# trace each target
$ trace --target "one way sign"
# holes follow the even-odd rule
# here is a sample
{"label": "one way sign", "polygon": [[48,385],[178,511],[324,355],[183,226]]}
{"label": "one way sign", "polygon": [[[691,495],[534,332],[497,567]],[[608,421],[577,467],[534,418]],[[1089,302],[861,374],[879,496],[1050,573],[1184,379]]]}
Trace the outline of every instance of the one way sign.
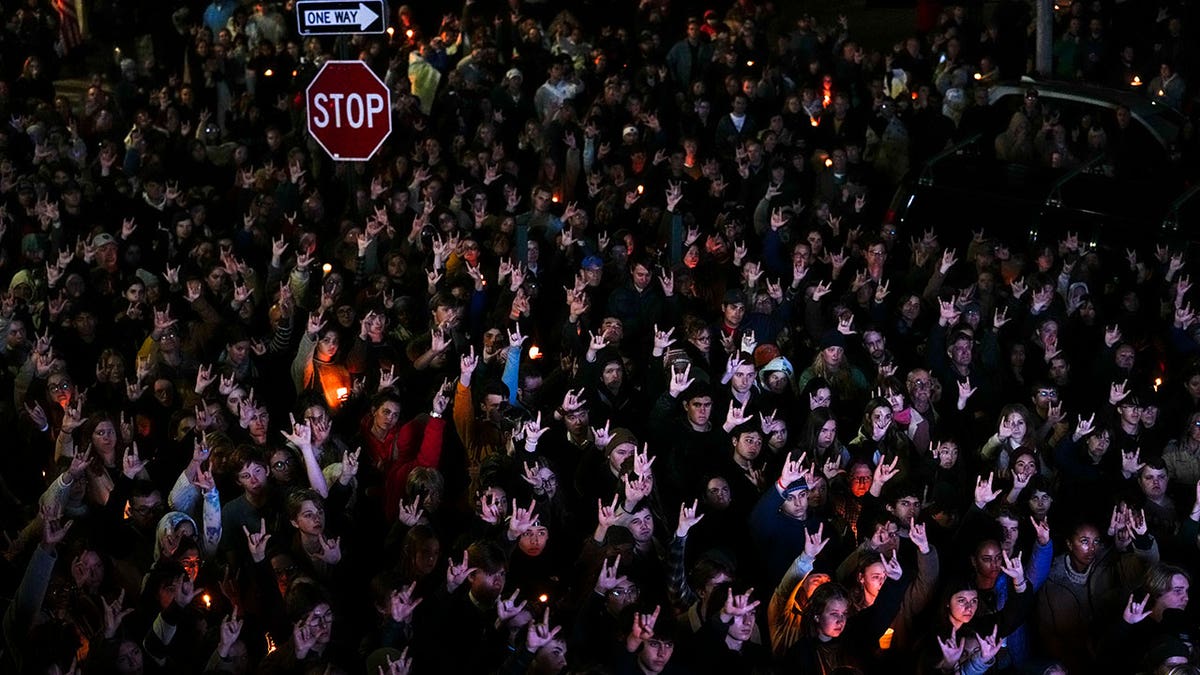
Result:
{"label": "one way sign", "polygon": [[382,33],[385,29],[387,10],[384,0],[299,0],[295,3],[299,33],[303,35]]}

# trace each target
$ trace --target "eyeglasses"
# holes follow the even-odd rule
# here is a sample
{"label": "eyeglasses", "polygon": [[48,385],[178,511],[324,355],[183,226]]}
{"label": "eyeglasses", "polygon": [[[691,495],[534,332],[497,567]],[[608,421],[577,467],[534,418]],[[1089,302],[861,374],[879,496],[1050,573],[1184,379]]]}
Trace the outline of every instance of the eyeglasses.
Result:
{"label": "eyeglasses", "polygon": [[929,380],[919,379],[921,380],[914,380],[911,384],[912,387],[916,389],[927,389],[931,386]]}
{"label": "eyeglasses", "polygon": [[608,594],[612,597],[619,599],[625,597],[635,598],[641,594],[637,586],[632,586],[630,587],[623,587],[611,589]]}
{"label": "eyeglasses", "polygon": [[276,568],[272,571],[278,578],[289,577],[295,574],[298,570],[297,566],[293,565],[281,568]]}
{"label": "eyeglasses", "polygon": [[57,384],[53,384],[49,385],[50,391],[55,392],[64,392],[70,389],[73,385],[71,381],[67,380],[63,380]]}
{"label": "eyeglasses", "polygon": [[309,617],[308,622],[309,626],[317,627],[318,626],[323,627],[332,625],[334,618],[333,613],[321,614],[312,613]]}
{"label": "eyeglasses", "polygon": [[1058,391],[1051,389],[1038,389],[1038,395],[1045,398],[1058,398]]}

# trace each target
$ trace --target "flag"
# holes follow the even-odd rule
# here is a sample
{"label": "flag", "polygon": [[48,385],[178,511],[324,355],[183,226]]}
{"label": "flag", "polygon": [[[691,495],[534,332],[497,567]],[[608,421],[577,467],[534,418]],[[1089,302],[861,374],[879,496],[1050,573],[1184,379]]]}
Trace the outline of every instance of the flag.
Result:
{"label": "flag", "polygon": [[74,0],[52,0],[59,17],[59,37],[65,52],[69,52],[82,44],[82,36]]}

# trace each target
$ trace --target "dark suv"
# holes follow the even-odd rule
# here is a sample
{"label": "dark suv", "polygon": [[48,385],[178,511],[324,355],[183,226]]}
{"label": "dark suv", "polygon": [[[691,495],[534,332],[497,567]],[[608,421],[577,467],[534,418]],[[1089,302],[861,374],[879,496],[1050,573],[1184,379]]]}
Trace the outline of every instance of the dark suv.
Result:
{"label": "dark suv", "polygon": [[[992,237],[1011,245],[1022,245],[1031,239],[1060,237],[1069,230],[1103,246],[1122,247],[1144,243],[1151,237],[1171,235],[1190,239],[1188,224],[1197,199],[1185,199],[1177,210],[1174,231],[1162,228],[1171,206],[1187,189],[1174,148],[1184,120],[1174,111],[1124,92],[1066,84],[1024,82],[993,87],[989,100],[994,110],[991,127],[962,140],[909,173],[902,181],[886,214],[892,224],[911,233],[933,227],[946,242],[964,242],[976,228],[984,227]],[[1039,102],[1071,129],[1087,114],[1094,124],[1112,125],[1118,106],[1126,107],[1136,128],[1138,159],[1118,175],[1113,175],[1114,156],[1099,153],[1069,168],[1003,161],[995,158],[995,137],[1005,129],[1012,114],[1021,108],[1031,87],[1036,89]]]}

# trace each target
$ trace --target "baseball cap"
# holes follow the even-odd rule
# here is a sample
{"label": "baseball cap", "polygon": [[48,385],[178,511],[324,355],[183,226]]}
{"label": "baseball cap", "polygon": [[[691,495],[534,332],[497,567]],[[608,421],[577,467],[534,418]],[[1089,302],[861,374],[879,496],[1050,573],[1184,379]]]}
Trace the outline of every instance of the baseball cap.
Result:
{"label": "baseball cap", "polygon": [[100,233],[95,236],[92,241],[92,246],[96,248],[110,244],[117,244],[115,239],[110,233]]}
{"label": "baseball cap", "polygon": [[603,260],[598,256],[594,255],[590,255],[584,258],[581,265],[582,269],[603,269]]}
{"label": "baseball cap", "polygon": [[785,499],[796,492],[803,491],[808,491],[809,489],[806,479],[800,478],[789,484],[784,490],[783,495]]}
{"label": "baseball cap", "polygon": [[515,68],[510,68],[506,73],[505,78],[508,79],[518,78],[523,79],[523,74],[519,69]]}

